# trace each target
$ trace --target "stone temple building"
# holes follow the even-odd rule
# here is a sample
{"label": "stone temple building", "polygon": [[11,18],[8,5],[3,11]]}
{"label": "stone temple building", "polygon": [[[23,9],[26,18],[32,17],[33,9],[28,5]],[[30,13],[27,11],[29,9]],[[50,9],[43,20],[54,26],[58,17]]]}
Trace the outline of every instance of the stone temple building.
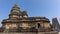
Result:
{"label": "stone temple building", "polygon": [[15,32],[19,33],[30,34],[57,34],[57,32],[53,30],[53,28],[51,24],[50,23],[49,19],[45,17],[29,17],[26,11],[21,11],[18,5],[16,3],[12,8],[10,14],[9,13],[9,18],[8,19],[4,19],[2,22],[1,32],[5,32],[5,33],[10,32],[14,32],[17,33]]}
{"label": "stone temple building", "polygon": [[60,32],[60,25],[57,18],[53,18],[52,21],[53,30]]}

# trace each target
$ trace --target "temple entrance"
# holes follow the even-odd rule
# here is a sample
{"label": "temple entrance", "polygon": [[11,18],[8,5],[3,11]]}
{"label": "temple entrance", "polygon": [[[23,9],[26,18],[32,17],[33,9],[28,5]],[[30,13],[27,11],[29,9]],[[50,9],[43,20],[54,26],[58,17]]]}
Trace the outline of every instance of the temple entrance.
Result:
{"label": "temple entrance", "polygon": [[42,27],[41,26],[39,22],[38,24],[38,28]]}

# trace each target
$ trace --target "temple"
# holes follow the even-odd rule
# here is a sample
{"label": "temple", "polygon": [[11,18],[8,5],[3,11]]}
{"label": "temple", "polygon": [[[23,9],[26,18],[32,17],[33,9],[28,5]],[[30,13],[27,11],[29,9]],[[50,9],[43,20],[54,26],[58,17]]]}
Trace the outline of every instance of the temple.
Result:
{"label": "temple", "polygon": [[27,13],[27,11],[21,11],[18,5],[19,4],[15,4],[12,8],[10,14],[9,13],[9,18],[8,19],[4,19],[2,22],[2,27],[1,32],[20,32],[18,33],[25,32],[34,32],[38,34],[56,34],[56,32],[53,28],[54,24],[53,27],[50,23],[50,20],[48,18],[44,17],[29,17]]}

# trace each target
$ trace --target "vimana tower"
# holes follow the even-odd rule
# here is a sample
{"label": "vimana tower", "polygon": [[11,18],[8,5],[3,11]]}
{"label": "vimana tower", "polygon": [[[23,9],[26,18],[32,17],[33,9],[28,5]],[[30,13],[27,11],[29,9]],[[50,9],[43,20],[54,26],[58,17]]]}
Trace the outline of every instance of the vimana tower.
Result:
{"label": "vimana tower", "polygon": [[56,33],[53,29],[48,18],[44,17],[29,17],[26,11],[21,11],[18,5],[19,4],[15,4],[12,8],[10,14],[9,13],[9,18],[8,19],[4,19],[2,22],[2,30],[4,31],[1,31],[6,33],[9,32],[7,33],[12,32],[12,33],[15,32],[25,34],[29,33],[30,34],[56,34]]}

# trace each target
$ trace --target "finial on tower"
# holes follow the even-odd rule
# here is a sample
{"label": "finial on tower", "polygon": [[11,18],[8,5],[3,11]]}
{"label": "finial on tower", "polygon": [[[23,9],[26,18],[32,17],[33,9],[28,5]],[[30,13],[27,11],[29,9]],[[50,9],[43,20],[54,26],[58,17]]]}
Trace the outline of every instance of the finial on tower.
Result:
{"label": "finial on tower", "polygon": [[58,18],[56,17],[51,17],[54,18]]}
{"label": "finial on tower", "polygon": [[15,3],[14,7],[18,7],[18,3]]}
{"label": "finial on tower", "polygon": [[12,9],[16,9],[20,10],[20,6],[19,8],[18,3],[14,3],[16,4],[12,7]]}

